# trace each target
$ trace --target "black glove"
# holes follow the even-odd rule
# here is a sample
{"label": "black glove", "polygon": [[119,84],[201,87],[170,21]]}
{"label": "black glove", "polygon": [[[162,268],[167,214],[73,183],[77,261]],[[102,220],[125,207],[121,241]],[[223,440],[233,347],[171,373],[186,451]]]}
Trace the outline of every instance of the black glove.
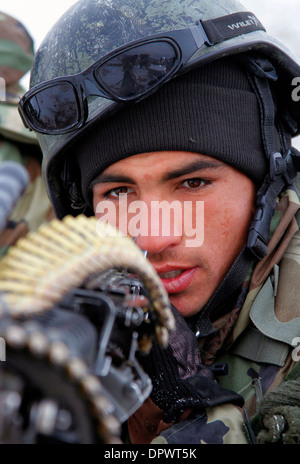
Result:
{"label": "black glove", "polygon": [[215,382],[212,370],[205,366],[201,362],[200,353],[196,337],[176,308],[171,307],[176,321],[176,330],[170,334],[169,346],[165,349],[154,345],[149,355],[142,358],[141,362],[145,371],[146,371],[152,380],[153,388],[150,397],[157,406],[164,411],[164,415],[163,420],[167,423],[178,420],[184,411],[188,408],[195,410],[204,411],[205,408],[225,403],[232,403],[242,407],[243,401],[241,396],[232,391],[225,389]]}

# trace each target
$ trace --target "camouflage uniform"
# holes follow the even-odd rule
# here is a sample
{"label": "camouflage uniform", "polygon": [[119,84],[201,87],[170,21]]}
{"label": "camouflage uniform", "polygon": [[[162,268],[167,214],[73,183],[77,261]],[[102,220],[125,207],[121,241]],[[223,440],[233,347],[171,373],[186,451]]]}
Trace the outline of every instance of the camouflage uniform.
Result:
{"label": "camouflage uniform", "polygon": [[26,166],[29,173],[31,182],[26,191],[13,210],[7,229],[0,235],[0,247],[4,253],[7,246],[14,244],[19,237],[25,235],[28,230],[34,230],[43,222],[53,216],[51,208],[41,176],[41,154],[35,134],[24,127],[17,109],[18,102],[24,91],[19,82],[20,78],[30,69],[33,58],[33,45],[32,40],[22,24],[12,17],[0,12],[0,74],[2,85],[2,91],[5,91],[4,99],[0,99],[0,161],[14,161]]}

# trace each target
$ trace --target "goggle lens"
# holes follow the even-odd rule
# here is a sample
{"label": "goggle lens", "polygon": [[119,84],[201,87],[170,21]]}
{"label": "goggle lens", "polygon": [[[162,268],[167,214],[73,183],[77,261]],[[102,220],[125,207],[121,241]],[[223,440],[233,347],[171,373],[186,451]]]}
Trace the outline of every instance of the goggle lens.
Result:
{"label": "goggle lens", "polygon": [[178,53],[170,43],[161,41],[160,42],[156,41],[131,48],[131,49],[123,51],[109,59],[98,67],[95,72],[95,76],[99,84],[113,97],[127,101],[138,98],[156,88],[159,83],[166,79],[176,64],[179,60]]}
{"label": "goggle lens", "polygon": [[34,94],[26,103],[26,111],[35,127],[51,131],[55,128],[56,131],[69,129],[78,123],[80,116],[80,111],[76,92],[72,84],[65,82],[61,82],[48,87]]}

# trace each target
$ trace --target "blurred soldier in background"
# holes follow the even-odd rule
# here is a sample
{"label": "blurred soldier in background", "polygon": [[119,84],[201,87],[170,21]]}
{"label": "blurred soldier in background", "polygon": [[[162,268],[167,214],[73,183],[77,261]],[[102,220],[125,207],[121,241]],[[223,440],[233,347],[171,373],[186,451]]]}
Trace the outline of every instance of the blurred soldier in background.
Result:
{"label": "blurred soldier in background", "polygon": [[30,230],[34,230],[43,222],[52,218],[52,211],[41,176],[41,152],[35,134],[24,128],[17,109],[19,99],[24,93],[20,80],[31,67],[34,54],[33,41],[29,33],[19,21],[4,13],[0,12],[0,76],[1,80],[0,105],[0,162],[7,161],[15,161],[26,167],[30,178],[30,183],[27,189],[16,205],[13,211],[6,229],[0,236],[0,248],[3,252],[9,246],[15,243],[18,238],[25,235]]}

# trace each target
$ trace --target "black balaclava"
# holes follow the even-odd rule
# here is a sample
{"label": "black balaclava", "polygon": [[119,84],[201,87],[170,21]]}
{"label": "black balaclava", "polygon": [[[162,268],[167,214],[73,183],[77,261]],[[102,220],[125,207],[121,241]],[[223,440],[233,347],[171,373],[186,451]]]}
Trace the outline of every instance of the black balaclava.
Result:
{"label": "black balaclava", "polygon": [[[86,203],[91,207],[92,201],[91,182],[108,166],[130,156],[154,151],[190,151],[210,156],[224,162],[246,174],[259,188],[262,184],[269,170],[269,166],[264,149],[261,131],[261,118],[258,100],[244,68],[232,58],[224,58],[205,66],[191,71],[167,83],[153,95],[136,104],[129,105],[109,119],[99,124],[95,123],[92,127],[76,145],[75,153],[81,175],[81,188]],[[214,332],[211,322],[212,312],[240,288],[246,277],[253,257],[245,246],[217,291],[195,319],[194,328],[204,336]],[[278,134],[274,127],[275,141],[279,143]],[[71,157],[74,159],[74,150]]]}

